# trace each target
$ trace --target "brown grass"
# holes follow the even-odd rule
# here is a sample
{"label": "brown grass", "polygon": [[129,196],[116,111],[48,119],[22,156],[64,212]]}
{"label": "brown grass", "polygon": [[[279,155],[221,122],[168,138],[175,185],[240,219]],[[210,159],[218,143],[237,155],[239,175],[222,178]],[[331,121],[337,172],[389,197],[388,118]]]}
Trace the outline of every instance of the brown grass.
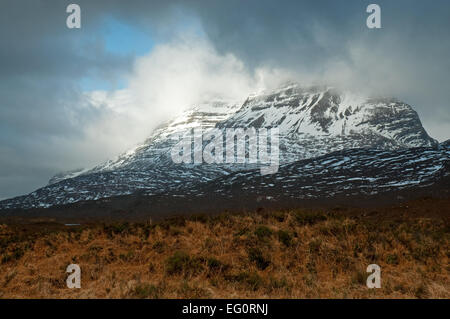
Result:
{"label": "brown grass", "polygon": [[[349,215],[319,211],[287,211],[283,212],[233,215],[203,216],[174,218],[158,223],[129,223],[107,225],[97,224],[75,228],[34,226],[32,230],[23,225],[0,225],[0,298],[450,298],[449,263],[449,223],[446,217],[413,217],[377,218],[376,213]],[[66,285],[66,266],[72,263],[79,264],[82,270],[82,289],[68,289]],[[382,270],[382,289],[368,289],[365,284],[367,276],[366,267],[373,263],[380,265]]]}

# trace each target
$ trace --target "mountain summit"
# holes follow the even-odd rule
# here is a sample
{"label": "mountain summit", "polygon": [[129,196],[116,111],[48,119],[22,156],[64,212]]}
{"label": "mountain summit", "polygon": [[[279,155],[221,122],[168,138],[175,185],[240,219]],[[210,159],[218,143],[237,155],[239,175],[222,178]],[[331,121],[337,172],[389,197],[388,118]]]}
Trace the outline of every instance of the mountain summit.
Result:
{"label": "mountain summit", "polygon": [[371,98],[359,96],[348,92],[340,92],[332,88],[319,86],[305,88],[294,83],[277,90],[250,97],[246,101],[242,107],[225,121],[217,124],[221,127],[278,127],[283,138],[282,144],[284,148],[284,161],[289,161],[314,157],[338,150],[353,148],[370,148],[390,150],[415,147],[433,147],[438,145],[437,141],[431,138],[424,129],[417,113],[407,104],[392,98]]}

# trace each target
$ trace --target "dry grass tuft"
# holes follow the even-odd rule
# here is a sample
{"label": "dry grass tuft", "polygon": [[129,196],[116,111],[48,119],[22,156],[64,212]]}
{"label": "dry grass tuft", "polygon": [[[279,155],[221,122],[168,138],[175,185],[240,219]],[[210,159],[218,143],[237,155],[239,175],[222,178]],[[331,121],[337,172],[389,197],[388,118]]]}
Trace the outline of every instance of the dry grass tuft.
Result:
{"label": "dry grass tuft", "polygon": [[[274,212],[274,213],[208,216],[174,217],[159,223],[119,223],[107,225],[96,224],[71,229],[61,228],[50,231],[27,231],[25,226],[0,225],[0,297],[5,298],[280,298],[450,298],[449,265],[449,218],[401,217],[382,219],[364,215],[346,216],[335,213],[296,211]],[[82,270],[82,289],[66,289],[66,266],[71,263],[78,263]],[[366,286],[366,266],[374,262],[382,267],[382,288],[369,290]]]}

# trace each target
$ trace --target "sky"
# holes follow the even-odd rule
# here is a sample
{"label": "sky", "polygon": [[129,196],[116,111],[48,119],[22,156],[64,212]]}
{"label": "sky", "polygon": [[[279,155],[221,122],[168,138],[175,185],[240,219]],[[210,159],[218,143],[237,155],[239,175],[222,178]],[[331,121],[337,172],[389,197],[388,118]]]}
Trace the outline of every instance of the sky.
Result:
{"label": "sky", "polygon": [[[371,94],[395,96],[414,107],[429,134],[440,141],[450,139],[450,33],[450,2],[446,0],[346,1],[324,0],[307,1],[229,0],[225,1],[77,0],[1,0],[0,5],[0,199],[26,194],[46,184],[53,175],[62,171],[93,166],[113,157],[144,140],[157,125],[191,104],[218,95],[231,99],[240,99],[257,89],[291,78],[305,84],[321,83]],[[368,29],[366,8],[371,2],[381,6],[382,29]],[[71,2],[81,6],[81,29],[68,29],[66,8]]]}

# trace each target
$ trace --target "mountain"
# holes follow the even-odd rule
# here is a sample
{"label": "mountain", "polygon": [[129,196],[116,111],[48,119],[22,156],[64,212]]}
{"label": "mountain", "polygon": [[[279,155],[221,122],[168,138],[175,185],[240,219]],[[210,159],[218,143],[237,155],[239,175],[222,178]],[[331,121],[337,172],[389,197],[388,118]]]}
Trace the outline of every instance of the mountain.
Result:
{"label": "mountain", "polygon": [[450,138],[449,140],[442,142],[440,145],[444,147],[450,147]]}
{"label": "mountain", "polygon": [[450,190],[450,147],[438,149],[434,148],[414,148],[403,150],[387,151],[371,149],[353,149],[334,152],[323,156],[282,165],[276,174],[263,176],[256,170],[237,172],[219,178],[211,182],[197,185],[197,187],[182,188],[179,193],[188,197],[202,196],[206,194],[215,194],[228,199],[261,197],[275,201],[281,201],[287,199],[299,199],[328,198],[338,196],[367,196],[393,192],[406,189],[419,188],[425,188],[440,183],[444,184],[448,194]]}
{"label": "mountain", "polygon": [[278,127],[283,138],[281,145],[283,152],[283,162],[287,162],[297,159],[309,158],[339,150],[354,148],[397,149],[415,147],[437,147],[437,141],[429,137],[424,129],[416,112],[408,105],[392,98],[366,98],[347,92],[341,92],[325,87],[317,87],[303,88],[296,84],[292,84],[275,91],[250,97],[238,111],[225,121],[219,124],[222,127]]}
{"label": "mountain", "polygon": [[[214,128],[222,130],[229,128],[278,128],[280,133],[280,154],[281,172],[265,178],[290,179],[282,174],[287,164],[301,163],[305,160],[318,158],[341,151],[355,152],[404,151],[412,148],[423,151],[425,155],[435,150],[439,144],[426,133],[416,112],[408,105],[393,98],[368,98],[326,87],[305,87],[291,83],[278,89],[251,95],[243,103],[215,100],[192,107],[173,120],[158,127],[144,143],[112,160],[88,170],[79,170],[57,175],[50,180],[49,185],[27,195],[0,202],[0,208],[20,208],[47,207],[115,196],[137,194],[153,195],[176,193],[178,197],[190,194],[189,189],[198,191],[207,185],[216,185],[206,187],[211,192],[218,192],[237,175],[255,171],[255,165],[209,164],[175,164],[169,154],[177,141],[172,137],[177,134],[188,134],[192,129],[201,127],[206,132]],[[438,151],[430,165],[436,166],[439,156],[449,156],[445,151]],[[261,180],[250,174],[248,184]],[[315,165],[318,174],[325,168]],[[342,183],[348,177],[341,175]],[[376,159],[377,153],[370,153]],[[428,171],[424,168],[421,176]]]}

